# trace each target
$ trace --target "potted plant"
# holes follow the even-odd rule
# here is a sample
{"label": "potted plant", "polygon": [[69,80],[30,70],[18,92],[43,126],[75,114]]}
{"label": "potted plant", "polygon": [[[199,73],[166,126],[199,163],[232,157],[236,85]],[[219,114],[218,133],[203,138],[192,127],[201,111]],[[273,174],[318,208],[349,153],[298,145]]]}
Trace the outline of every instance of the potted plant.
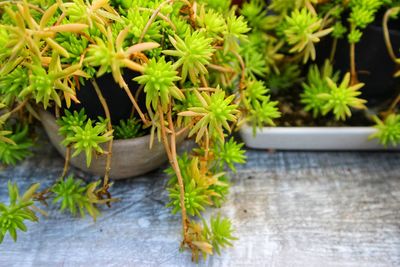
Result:
{"label": "potted plant", "polygon": [[252,30],[249,36],[250,42],[242,47],[245,62],[248,67],[248,75],[265,80],[264,86],[272,91],[271,99],[276,100],[282,115],[275,122],[278,127],[271,128],[264,124],[257,123],[257,116],[249,119],[250,123],[241,129],[241,134],[247,146],[258,148],[287,149],[345,149],[380,149],[384,147],[395,148],[400,138],[399,117],[396,113],[399,99],[398,95],[400,87],[399,76],[399,58],[400,40],[399,21],[400,1],[365,0],[335,1],[271,1],[267,2],[252,0],[243,4],[240,12],[248,20]]}
{"label": "potted plant", "polygon": [[[157,165],[165,155],[171,166],[167,172],[170,176],[168,187],[170,201],[168,205],[174,213],[180,213],[182,218],[182,247],[190,249],[194,260],[229,246],[234,239],[231,221],[218,215],[207,223],[201,215],[205,208],[220,206],[229,194],[229,177],[227,167],[234,171],[234,164],[244,162],[245,158],[242,145],[230,138],[229,133],[241,122],[241,114],[255,114],[260,110],[269,110],[270,114],[257,119],[260,124],[268,122],[278,114],[274,102],[269,101],[267,91],[246,93],[246,87],[253,82],[248,76],[240,45],[248,42],[247,34],[250,30],[244,17],[236,13],[229,0],[216,1],[206,0],[197,1],[85,0],[62,1],[58,0],[4,1],[0,3],[0,161],[6,164],[14,164],[30,155],[33,142],[35,119],[40,120],[54,145],[65,157],[65,168],[50,188],[40,188],[36,183],[21,196],[15,183],[8,182],[10,204],[0,203],[0,242],[8,233],[16,241],[18,229],[26,232],[25,220],[37,221],[38,202],[46,203],[50,199],[72,213],[89,214],[95,219],[99,212],[99,206],[117,201],[110,193],[110,178],[127,177],[138,173],[117,173],[121,168],[116,164],[127,158],[127,166],[134,165],[138,157],[153,161],[154,148],[160,143],[164,152],[156,148],[160,155]],[[91,171],[98,174],[99,168],[103,170],[102,179],[87,183],[74,177],[68,167],[71,162],[80,167],[96,165]],[[193,138],[197,145],[191,152],[178,155],[177,144],[186,135]]]}

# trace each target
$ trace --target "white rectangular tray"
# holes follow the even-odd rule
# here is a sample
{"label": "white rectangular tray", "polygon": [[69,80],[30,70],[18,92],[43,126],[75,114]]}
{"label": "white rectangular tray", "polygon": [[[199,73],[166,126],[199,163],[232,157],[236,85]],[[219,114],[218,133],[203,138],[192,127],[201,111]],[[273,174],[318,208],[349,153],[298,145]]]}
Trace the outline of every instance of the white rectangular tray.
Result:
{"label": "white rectangular tray", "polygon": [[247,147],[251,148],[264,149],[291,150],[383,150],[387,149],[392,150],[397,150],[400,146],[385,148],[378,143],[376,139],[370,140],[367,138],[377,130],[372,127],[265,127],[258,129],[254,137],[252,127],[244,124],[240,131],[240,134]]}

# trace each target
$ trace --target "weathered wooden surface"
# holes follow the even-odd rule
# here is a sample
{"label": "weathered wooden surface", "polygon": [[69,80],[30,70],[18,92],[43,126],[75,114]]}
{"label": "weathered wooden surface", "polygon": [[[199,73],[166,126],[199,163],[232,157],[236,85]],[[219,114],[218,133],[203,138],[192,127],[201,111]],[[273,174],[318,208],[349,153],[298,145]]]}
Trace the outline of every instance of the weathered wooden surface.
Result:
{"label": "weathered wooden surface", "polygon": [[[199,265],[216,266],[400,266],[400,153],[342,153],[328,152],[319,153],[248,151],[248,164],[239,167],[237,174],[232,175],[232,188],[229,200],[220,212],[231,217],[237,230],[236,235],[239,239],[234,248],[225,250],[222,256],[216,256]],[[29,223],[29,233],[20,233],[18,243],[13,243],[8,236],[0,247],[0,266],[187,266],[191,264],[189,253],[179,253],[180,227],[179,216],[173,216],[165,206],[168,196],[164,188],[167,180],[161,170],[142,177],[115,183],[112,193],[123,201],[115,204],[112,209],[104,209],[102,217],[94,224],[90,218],[72,218],[53,209],[49,210],[49,218],[40,218],[40,224]],[[46,185],[61,173],[63,162],[60,156],[44,141],[43,147],[38,149],[41,154],[26,161],[18,167],[3,169],[1,173],[0,200],[4,201],[7,195],[5,186],[7,178],[17,181],[25,189],[30,183],[38,181]]]}

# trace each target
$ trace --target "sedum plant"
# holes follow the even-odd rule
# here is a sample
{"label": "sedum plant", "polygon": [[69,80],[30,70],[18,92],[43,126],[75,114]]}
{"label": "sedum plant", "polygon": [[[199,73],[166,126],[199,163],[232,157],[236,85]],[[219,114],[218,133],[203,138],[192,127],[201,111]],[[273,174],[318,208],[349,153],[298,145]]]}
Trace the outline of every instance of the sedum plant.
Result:
{"label": "sedum plant", "polygon": [[[280,72],[276,61],[282,58],[279,42],[268,43],[268,47],[274,47],[273,57],[266,62],[259,54],[266,46],[251,34],[251,27],[263,25],[262,21],[247,21],[228,0],[213,1],[209,0],[188,1],[184,0],[95,0],[91,1],[75,0],[45,0],[35,1],[20,0],[0,2],[0,150],[0,158],[6,165],[29,156],[32,141],[28,138],[34,129],[29,127],[40,109],[46,109],[56,116],[62,143],[66,148],[64,169],[55,183],[33,195],[32,200],[47,203],[48,198],[63,211],[67,210],[73,215],[87,213],[95,219],[99,214],[101,205],[108,205],[117,200],[111,196],[110,174],[113,140],[121,138],[132,138],[149,133],[153,145],[155,137],[162,143],[171,165],[167,172],[170,177],[168,188],[170,201],[168,205],[174,213],[180,214],[182,225],[182,247],[191,250],[193,259],[219,252],[235,240],[232,225],[228,218],[214,217],[207,223],[203,213],[207,208],[220,207],[227,198],[229,191],[229,169],[235,171],[235,165],[245,161],[242,145],[228,136],[240,124],[250,122],[254,127],[272,123],[280,115],[276,102],[271,100],[269,91],[263,83],[257,80],[262,73]],[[116,86],[106,90],[122,90],[133,106],[132,115],[119,122],[114,121],[107,102],[102,93],[103,84],[98,82],[98,78],[110,74]],[[95,155],[106,162],[103,179],[86,184],[74,176],[69,169],[70,158],[83,153],[89,167]],[[73,104],[80,104],[79,90],[89,90],[86,84],[91,84],[104,112],[103,117],[89,118],[84,109],[76,110]],[[177,154],[177,137],[187,134],[194,139],[197,145],[191,152],[181,155]],[[9,127],[11,119],[21,122],[23,126]],[[319,36],[325,32],[321,24],[315,34]],[[297,75],[295,70],[288,68],[287,75]],[[7,215],[6,209],[1,208],[0,216]],[[128,81],[129,73],[134,75],[133,81]],[[137,89],[131,88],[132,82],[137,83]],[[146,100],[143,108],[139,99]],[[0,229],[5,233],[7,224]],[[255,10],[248,8],[248,15]],[[10,151],[19,151],[11,156]]]}
{"label": "sedum plant", "polygon": [[[359,71],[356,65],[356,47],[363,38],[365,30],[373,23],[378,21],[382,26],[383,33],[382,38],[386,45],[388,54],[396,66],[392,76],[398,77],[399,57],[390,40],[389,25],[390,20],[398,20],[400,12],[400,1],[370,0],[332,1],[302,0],[274,1],[249,0],[244,3],[240,11],[252,27],[248,34],[248,42],[242,45],[244,64],[250,66],[245,75],[254,79],[263,79],[272,92],[271,100],[264,104],[258,95],[266,90],[256,83],[250,83],[245,93],[252,99],[257,99],[247,116],[254,126],[260,127],[272,124],[279,115],[273,111],[273,103],[280,108],[282,118],[278,120],[279,125],[296,125],[301,126],[305,123],[312,124],[322,122],[328,125],[343,125],[343,121],[349,121],[354,113],[361,113],[377,127],[377,133],[370,138],[378,138],[383,145],[395,145],[398,141],[395,132],[395,119],[400,97],[396,97],[388,108],[368,109],[362,95],[364,83],[359,82],[358,75]],[[337,48],[339,39],[348,42],[349,58],[349,70],[342,74],[336,70]],[[317,47],[322,39],[331,44],[331,52],[326,58],[322,58]],[[317,60],[323,65],[318,67]]]}
{"label": "sedum plant", "polygon": [[0,242],[2,242],[7,232],[12,238],[15,242],[17,239],[17,231],[19,230],[25,232],[27,231],[27,227],[25,223],[27,221],[37,222],[38,218],[35,214],[33,207],[33,197],[35,192],[38,188],[40,184],[35,184],[28,188],[26,192],[20,197],[18,186],[14,183],[8,182],[9,201],[9,205],[5,205],[4,203],[0,203]]}

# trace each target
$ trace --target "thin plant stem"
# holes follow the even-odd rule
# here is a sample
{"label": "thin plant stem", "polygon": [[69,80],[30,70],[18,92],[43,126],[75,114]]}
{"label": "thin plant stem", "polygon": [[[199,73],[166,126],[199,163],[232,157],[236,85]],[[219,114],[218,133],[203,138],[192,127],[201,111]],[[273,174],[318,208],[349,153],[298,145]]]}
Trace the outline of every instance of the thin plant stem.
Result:
{"label": "thin plant stem", "polygon": [[26,99],[22,102],[16,107],[9,112],[11,114],[15,113],[22,109],[28,102],[28,99]]}
{"label": "thin plant stem", "polygon": [[355,43],[351,43],[350,46],[350,73],[351,77],[350,84],[353,85],[358,83],[358,78],[356,69],[355,54]]}
{"label": "thin plant stem", "polygon": [[144,114],[141,110],[137,102],[131,92],[128,86],[122,77],[123,82],[122,83],[122,87],[128,96],[134,107],[138,113],[141,119],[146,126],[147,124],[148,126],[149,122],[146,118]]}
{"label": "thin plant stem", "polygon": [[[175,32],[177,30],[175,24],[166,16],[160,12],[158,12],[157,15],[159,17],[168,23]],[[140,7],[137,9],[140,11],[146,11],[155,12],[155,10],[150,8],[146,8]]]}
{"label": "thin plant stem", "polygon": [[201,83],[202,81],[203,86],[207,88],[208,86],[209,88],[207,81],[204,76],[205,75],[200,75]]}
{"label": "thin plant stem", "polygon": [[334,38],[332,44],[331,51],[329,59],[330,59],[330,62],[333,62],[336,52],[337,48],[338,39],[336,38]]}
{"label": "thin plant stem", "polygon": [[241,91],[245,88],[245,73],[246,67],[243,58],[235,51],[231,51],[235,56],[238,60],[241,66],[241,77],[239,85],[240,92]]}
{"label": "thin plant stem", "polygon": [[66,148],[65,157],[65,159],[63,171],[61,176],[61,180],[65,180],[64,179],[67,173],[69,166],[69,164],[71,156],[71,147],[69,144]]}
{"label": "thin plant stem", "polygon": [[158,6],[158,7],[153,13],[152,15],[145,26],[139,39],[138,43],[140,43],[142,42],[144,37],[151,25],[154,21],[158,14],[164,5],[171,3],[174,0],[168,0],[163,2]]}
{"label": "thin plant stem", "polygon": [[8,1],[6,0],[1,2],[0,1],[0,6],[5,5],[10,3],[13,4],[27,4],[27,6],[43,14],[45,13],[45,11],[37,6],[32,4],[26,3],[23,1],[8,0]]}
{"label": "thin plant stem", "polygon": [[395,7],[397,8],[392,8],[387,10],[384,15],[382,25],[383,29],[384,39],[389,55],[394,62],[398,61],[397,57],[396,56],[391,42],[390,35],[388,27],[388,21],[391,14],[398,11],[400,8],[400,7]]}
{"label": "thin plant stem", "polygon": [[205,131],[205,160],[208,161],[209,149],[209,133],[207,128]]}
{"label": "thin plant stem", "polygon": [[171,143],[170,144],[171,151],[171,155],[173,163],[179,186],[180,192],[180,201],[182,217],[182,223],[184,234],[184,243],[187,243],[189,240],[187,236],[188,230],[188,226],[189,222],[186,211],[185,202],[185,192],[182,174],[181,173],[177,157],[176,144],[176,133],[174,127],[174,125],[172,119],[172,108],[170,104],[167,116],[170,132],[171,130],[170,139]]}
{"label": "thin plant stem", "polygon": [[208,67],[215,70],[222,72],[229,73],[234,73],[235,71],[231,68],[221,66],[214,64],[208,64]]}
{"label": "thin plant stem", "polygon": [[388,109],[385,112],[381,113],[385,115],[383,116],[386,117],[392,113],[393,113],[393,112],[396,107],[400,102],[400,94],[398,94],[394,100],[392,102]]}
{"label": "thin plant stem", "polygon": [[[105,115],[108,121],[107,126],[109,131],[113,131],[110,112],[106,101],[97,83],[94,79],[91,79],[91,82],[94,88],[103,108],[105,113]],[[103,188],[106,189],[108,188],[109,179],[109,175],[111,168],[112,148],[113,143],[113,139],[112,137],[108,143],[108,151],[106,157],[106,162],[105,173],[103,181]]]}
{"label": "thin plant stem", "polygon": [[173,165],[172,156],[170,147],[167,135],[166,130],[164,119],[164,114],[160,105],[158,108],[158,110],[161,128],[161,133],[162,139],[164,146],[166,152],[171,165]]}

